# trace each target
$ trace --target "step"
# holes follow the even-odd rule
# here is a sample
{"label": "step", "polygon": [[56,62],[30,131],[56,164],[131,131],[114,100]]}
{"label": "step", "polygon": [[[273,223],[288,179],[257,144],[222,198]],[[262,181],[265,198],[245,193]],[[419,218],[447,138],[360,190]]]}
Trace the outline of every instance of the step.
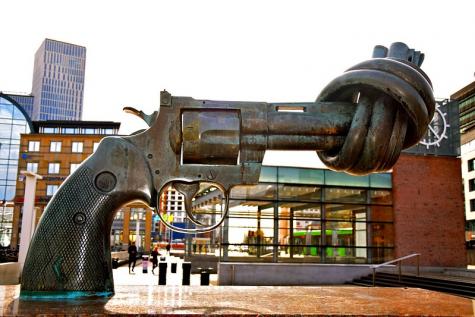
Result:
{"label": "step", "polygon": [[[458,287],[466,290],[470,290],[475,292],[475,286],[474,284],[457,281],[446,280],[444,279],[430,278],[422,276],[419,277],[415,276],[401,275],[401,281],[410,281],[420,283],[424,283],[434,285],[447,286],[449,285],[453,287]],[[391,274],[385,273],[377,273],[375,278],[381,278],[397,280],[399,281],[398,275]]]}
{"label": "step", "polygon": [[[391,278],[387,279],[381,277],[376,279],[375,284],[377,286],[407,287],[414,287],[432,290],[447,293],[455,294],[464,296],[472,298],[475,297],[475,291],[471,290],[463,289],[458,286],[448,285],[432,285],[428,283],[413,281],[405,281],[403,280],[400,282],[396,279]],[[359,283],[367,283],[372,285],[372,276],[368,276],[357,280],[355,280]]]}

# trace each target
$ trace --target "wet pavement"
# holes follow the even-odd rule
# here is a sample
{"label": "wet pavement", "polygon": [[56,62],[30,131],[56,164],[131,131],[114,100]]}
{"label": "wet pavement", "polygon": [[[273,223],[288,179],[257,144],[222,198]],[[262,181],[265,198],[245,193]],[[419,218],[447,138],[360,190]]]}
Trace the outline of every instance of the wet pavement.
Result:
{"label": "wet pavement", "polygon": [[0,286],[0,311],[4,316],[17,315],[39,315],[43,316],[58,315],[129,315],[167,315],[186,316],[209,315],[248,316],[336,316],[340,315],[362,316],[366,315],[377,316],[474,316],[474,301],[464,298],[420,289],[388,288],[330,287],[282,287],[228,286],[116,286],[116,295],[109,299],[87,300],[77,300],[50,302],[40,301],[22,301],[18,299],[20,286]]}
{"label": "wet pavement", "polygon": [[[134,272],[129,274],[127,265],[114,269],[115,295],[110,298],[79,300],[35,301],[19,300],[20,285],[0,286],[0,314],[4,316],[49,316],[64,315],[99,316],[103,315],[124,316],[167,315],[172,316],[225,315],[230,316],[355,316],[474,316],[475,301],[461,297],[421,289],[399,288],[372,288],[347,286],[303,287],[288,286],[284,287],[248,286],[216,286],[216,274],[211,275],[211,286],[200,286],[200,276],[196,274],[191,276],[191,286],[181,286],[182,280],[181,259],[167,256],[167,286],[158,286],[158,269],[151,273],[151,263],[147,263],[147,273],[142,273],[142,264],[138,260]],[[177,263],[177,273],[171,273],[171,266],[173,262]]]}

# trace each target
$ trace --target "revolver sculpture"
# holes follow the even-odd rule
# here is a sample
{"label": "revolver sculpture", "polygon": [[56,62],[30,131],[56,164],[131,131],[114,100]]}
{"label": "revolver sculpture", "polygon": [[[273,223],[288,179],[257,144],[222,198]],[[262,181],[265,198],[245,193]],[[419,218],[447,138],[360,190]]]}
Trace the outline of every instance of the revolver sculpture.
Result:
{"label": "revolver sculpture", "polygon": [[[151,126],[144,132],[124,137],[117,136],[104,138],[95,152],[62,185],[46,207],[31,243],[22,274],[21,297],[26,298],[48,296],[66,297],[111,296],[114,292],[110,250],[110,232],[115,210],[132,201],[139,200],[157,208],[162,191],[170,185],[184,195],[187,215],[195,225],[194,232],[206,232],[219,226],[227,214],[230,189],[237,184],[257,184],[265,150],[315,150],[323,162],[331,169],[358,175],[388,170],[394,165],[402,150],[415,144],[423,137],[434,113],[435,103],[429,78],[420,68],[424,55],[400,43],[393,43],[389,49],[382,46],[375,47],[372,59],[356,65],[329,83],[313,103],[277,103],[198,100],[188,97],[174,97],[164,90],[161,94],[159,112],[147,115],[132,108],[124,109],[141,117]],[[220,221],[210,227],[193,217],[192,200],[204,182],[213,184],[224,193],[224,211]],[[168,224],[172,229],[186,231]]]}

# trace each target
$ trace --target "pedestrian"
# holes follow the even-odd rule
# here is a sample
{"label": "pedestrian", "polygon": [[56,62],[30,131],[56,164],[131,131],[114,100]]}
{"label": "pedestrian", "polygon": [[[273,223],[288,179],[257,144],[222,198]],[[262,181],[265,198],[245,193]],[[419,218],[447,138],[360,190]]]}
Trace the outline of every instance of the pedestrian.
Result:
{"label": "pedestrian", "polygon": [[159,253],[158,251],[158,247],[159,246],[155,245],[153,251],[151,252],[152,258],[152,263],[153,265],[152,270],[152,274],[154,274],[154,270],[158,265],[158,257]]}
{"label": "pedestrian", "polygon": [[169,241],[166,246],[166,249],[167,255],[171,255],[170,254],[171,245]]}
{"label": "pedestrian", "polygon": [[134,272],[134,270],[136,263],[137,251],[137,247],[135,246],[135,242],[132,242],[129,247],[128,249],[129,259],[129,275],[131,271]]}

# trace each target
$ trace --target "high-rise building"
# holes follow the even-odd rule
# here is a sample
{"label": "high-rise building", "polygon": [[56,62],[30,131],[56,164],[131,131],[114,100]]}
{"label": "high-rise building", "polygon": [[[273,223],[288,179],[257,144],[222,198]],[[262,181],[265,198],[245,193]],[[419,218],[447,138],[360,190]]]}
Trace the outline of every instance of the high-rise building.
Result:
{"label": "high-rise building", "polygon": [[[472,248],[475,244],[475,81],[474,81],[451,95],[451,99],[459,102],[460,124],[461,142],[462,174],[464,187],[465,207],[466,231],[466,240]],[[472,252],[473,249],[468,251]]]}
{"label": "high-rise building", "polygon": [[85,47],[58,41],[49,39],[45,39],[37,51],[35,56],[32,91],[34,97],[34,101],[32,117],[33,120],[81,120],[82,115],[86,53]]}

